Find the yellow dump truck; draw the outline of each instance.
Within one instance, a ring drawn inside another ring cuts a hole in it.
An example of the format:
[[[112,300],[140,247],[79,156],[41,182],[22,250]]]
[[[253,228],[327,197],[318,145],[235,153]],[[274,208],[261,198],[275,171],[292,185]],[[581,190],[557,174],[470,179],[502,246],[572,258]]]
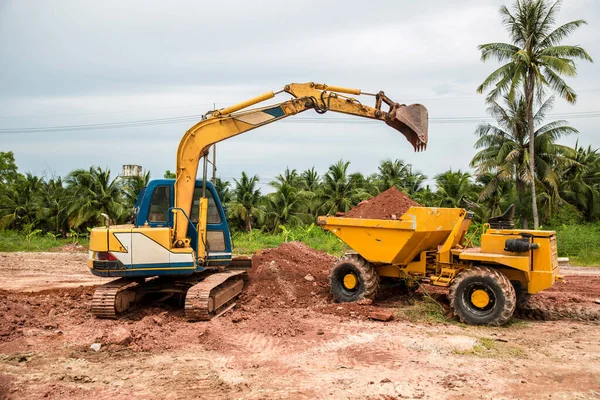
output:
[[[473,214],[465,209],[452,208],[412,207],[397,220],[387,220],[333,217],[319,217],[318,222],[322,228],[331,231],[355,251],[340,258],[332,267],[329,278],[334,299],[339,302],[350,302],[365,298],[373,298],[378,289],[381,276],[403,280],[409,288],[416,288],[420,281],[427,280],[433,285],[449,287],[449,298],[455,314],[462,322],[470,324],[502,325],[510,319],[518,303],[524,301],[528,295],[537,293],[552,286],[559,277],[556,236],[554,231],[527,230],[514,229],[512,218],[514,207],[510,208],[503,216],[492,218],[485,224],[480,247],[469,247],[467,233],[472,221]]]

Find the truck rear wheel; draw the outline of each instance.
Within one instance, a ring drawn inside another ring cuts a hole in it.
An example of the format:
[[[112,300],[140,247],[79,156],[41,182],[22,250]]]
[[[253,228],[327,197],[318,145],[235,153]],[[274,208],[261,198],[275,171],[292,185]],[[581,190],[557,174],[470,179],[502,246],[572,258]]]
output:
[[[489,325],[500,326],[509,321],[515,309],[516,303],[516,295],[513,286],[508,278],[497,269],[485,267],[474,267],[460,273],[450,286],[449,299],[455,315],[464,323],[476,325]]]
[[[365,298],[374,298],[379,286],[379,277],[373,267],[362,256],[355,254],[350,254],[343,257],[336,262],[330,270],[329,281],[331,292],[336,302],[353,302]]]

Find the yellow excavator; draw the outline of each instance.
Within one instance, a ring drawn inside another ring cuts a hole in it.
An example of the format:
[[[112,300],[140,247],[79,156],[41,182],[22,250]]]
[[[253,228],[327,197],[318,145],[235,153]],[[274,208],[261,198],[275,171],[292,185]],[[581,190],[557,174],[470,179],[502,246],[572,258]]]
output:
[[[93,297],[92,312],[98,318],[115,318],[127,312],[149,296],[164,298],[176,296],[184,303],[186,317],[190,320],[207,320],[228,310],[243,288],[249,263],[232,259],[230,232],[223,207],[213,185],[207,181],[208,151],[213,144],[310,109],[320,114],[330,111],[381,121],[404,135],[416,151],[425,150],[428,138],[428,120],[426,107],[418,104],[406,105],[393,102],[383,92],[365,93],[360,90],[314,83],[297,84],[293,82],[277,92],[269,92],[227,108],[209,111],[200,121],[185,133],[178,146],[176,180],[162,179],[151,181],[139,195],[133,213],[133,224],[110,226],[110,219],[105,214],[106,226],[92,229],[90,236],[88,265],[94,275],[119,278],[98,287]],[[250,107],[266,101],[283,92],[293,96],[288,101],[257,108]],[[375,101],[374,107],[365,105],[354,96],[372,96]],[[203,156],[203,178],[197,181],[199,162]]]

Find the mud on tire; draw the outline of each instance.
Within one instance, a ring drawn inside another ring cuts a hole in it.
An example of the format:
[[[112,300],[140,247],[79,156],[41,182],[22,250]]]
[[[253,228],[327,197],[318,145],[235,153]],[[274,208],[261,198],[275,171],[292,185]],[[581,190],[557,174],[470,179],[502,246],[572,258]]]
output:
[[[330,268],[329,279],[330,289],[334,299],[337,302],[353,302],[365,298],[374,298],[379,286],[379,277],[371,264],[358,254],[350,254],[342,257]],[[349,275],[353,276],[356,281],[355,287],[348,288],[343,279]]]
[[[450,287],[449,295],[450,303],[455,315],[464,323],[475,325],[489,325],[500,326],[509,321],[516,307],[516,294],[513,286],[508,278],[497,269],[485,267],[474,267],[460,273]],[[488,303],[484,305],[475,301],[473,296],[479,293],[488,298]]]

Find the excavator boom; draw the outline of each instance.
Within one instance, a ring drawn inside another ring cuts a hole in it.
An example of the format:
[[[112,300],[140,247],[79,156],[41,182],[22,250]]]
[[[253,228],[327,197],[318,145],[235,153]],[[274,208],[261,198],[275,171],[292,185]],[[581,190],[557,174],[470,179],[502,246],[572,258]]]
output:
[[[256,128],[311,109],[320,114],[330,111],[378,120],[401,132],[417,151],[425,150],[428,138],[428,126],[427,109],[420,104],[406,105],[393,102],[382,91],[376,94],[364,93],[359,89],[346,88],[313,83],[297,84],[293,82],[277,93],[271,91],[233,106],[207,113],[206,117],[187,131],[180,142],[177,155],[177,176],[175,186],[175,194],[173,247],[188,247],[190,241],[187,236],[188,220],[192,206],[194,189],[200,158],[206,155],[213,144]],[[200,205],[198,232],[198,258],[203,259],[205,255],[207,199],[201,198]],[[270,99],[282,92],[290,94],[293,98],[278,104],[245,110],[249,107]],[[355,98],[346,95],[362,95],[375,96],[375,107],[365,105]],[[387,111],[382,109],[383,103],[390,107]],[[203,169],[206,175],[206,161]]]

